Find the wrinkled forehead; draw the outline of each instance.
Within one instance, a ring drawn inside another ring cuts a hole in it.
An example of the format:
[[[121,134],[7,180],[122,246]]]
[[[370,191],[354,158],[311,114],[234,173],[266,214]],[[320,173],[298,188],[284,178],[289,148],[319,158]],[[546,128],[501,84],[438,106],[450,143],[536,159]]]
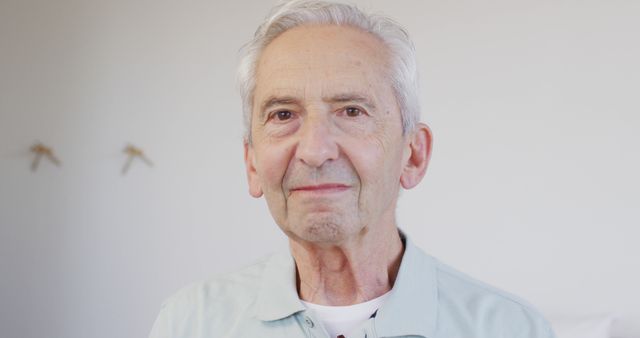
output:
[[[262,96],[281,95],[308,95],[309,89],[321,96],[333,96],[345,92],[357,92],[377,90],[381,87],[390,87],[391,80],[388,75],[388,53],[385,45],[375,36],[359,29],[347,26],[323,25],[312,25],[293,28],[283,33],[272,41],[263,51],[257,65],[254,109]]]

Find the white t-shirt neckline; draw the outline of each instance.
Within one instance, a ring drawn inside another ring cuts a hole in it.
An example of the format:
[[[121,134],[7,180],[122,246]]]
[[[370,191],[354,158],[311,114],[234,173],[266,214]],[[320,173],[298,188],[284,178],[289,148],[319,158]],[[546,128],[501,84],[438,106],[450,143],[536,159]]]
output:
[[[361,303],[345,306],[332,306],[320,305],[300,300],[308,309],[312,310],[327,330],[331,337],[336,337],[341,334],[346,336],[353,330],[371,317],[371,315],[377,311],[389,295],[390,291],[374,299]]]

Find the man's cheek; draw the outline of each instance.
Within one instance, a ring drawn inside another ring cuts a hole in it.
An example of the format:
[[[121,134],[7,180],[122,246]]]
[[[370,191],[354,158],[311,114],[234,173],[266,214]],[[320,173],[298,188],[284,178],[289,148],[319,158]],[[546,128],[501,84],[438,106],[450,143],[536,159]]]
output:
[[[282,169],[280,164],[274,159],[266,159],[262,162],[261,175],[263,183],[268,186],[280,185],[282,178],[284,170]]]

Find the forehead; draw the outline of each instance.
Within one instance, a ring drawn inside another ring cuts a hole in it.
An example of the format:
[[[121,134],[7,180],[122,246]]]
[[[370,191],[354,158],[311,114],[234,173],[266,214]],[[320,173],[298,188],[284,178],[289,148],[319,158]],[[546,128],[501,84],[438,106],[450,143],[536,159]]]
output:
[[[255,98],[265,95],[281,94],[308,95],[309,91],[324,95],[338,94],[342,91],[368,91],[381,89],[390,83],[387,76],[387,47],[376,37],[359,29],[346,26],[324,25],[313,25],[293,28],[283,33],[275,39],[264,49],[258,62],[256,77],[256,87]]]

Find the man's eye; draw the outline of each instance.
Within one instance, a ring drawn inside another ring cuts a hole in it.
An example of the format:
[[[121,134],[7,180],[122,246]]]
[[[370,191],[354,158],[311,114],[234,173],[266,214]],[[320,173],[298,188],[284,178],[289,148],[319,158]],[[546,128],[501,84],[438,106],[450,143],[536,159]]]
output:
[[[292,113],[291,111],[283,110],[281,111],[276,112],[274,117],[281,121],[284,121],[289,119],[292,117]]]
[[[363,114],[362,110],[356,107],[347,107],[345,110],[345,114],[350,117],[355,117],[359,116]]]

